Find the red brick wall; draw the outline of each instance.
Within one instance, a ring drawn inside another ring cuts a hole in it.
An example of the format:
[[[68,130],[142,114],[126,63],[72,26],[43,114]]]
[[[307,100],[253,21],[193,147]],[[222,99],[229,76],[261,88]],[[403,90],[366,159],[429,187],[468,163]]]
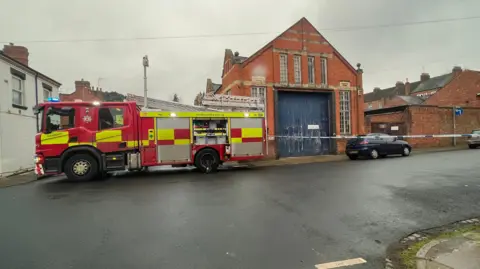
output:
[[[465,70],[458,75],[448,84],[443,88],[439,90],[433,95],[428,99],[426,100],[425,104],[429,105],[448,106],[477,107],[480,107],[480,100],[477,96],[480,92],[480,72],[478,71]]]
[[[453,115],[452,108],[439,107],[433,106],[411,106],[404,112],[389,113],[387,114],[369,115],[365,117],[365,128],[367,132],[371,132],[371,123],[395,123],[404,122],[406,126],[406,131],[405,135],[421,135],[444,134],[453,134]],[[455,134],[469,134],[474,129],[480,128],[480,108],[467,108],[464,108],[464,114],[455,118],[456,124]],[[407,140],[414,148],[437,147],[453,146],[453,138],[408,138]],[[463,138],[457,138],[457,145],[464,145],[467,139]]]
[[[368,133],[372,132],[371,128],[371,124],[374,123],[396,123],[405,122],[405,112],[397,112],[393,113],[389,113],[374,115],[369,115],[365,117],[365,132]]]
[[[451,108],[427,107],[420,106],[418,107],[411,107],[410,112],[412,121],[411,124],[411,134],[453,134],[453,113]],[[455,118],[456,124],[455,134],[469,134],[472,130],[480,127],[480,108],[464,108],[464,114]],[[411,143],[418,147],[433,147],[452,146],[453,140],[452,138],[421,138],[417,139],[413,139]],[[457,145],[465,144],[466,140],[465,138],[457,138]]]
[[[75,90],[73,93],[69,94],[60,94],[59,99],[60,97],[60,101],[71,101],[80,100],[88,102],[99,101],[104,101],[103,99],[103,95],[99,94],[101,92],[93,91],[91,89],[89,81],[85,81],[81,80],[83,81],[76,81],[75,84]]]

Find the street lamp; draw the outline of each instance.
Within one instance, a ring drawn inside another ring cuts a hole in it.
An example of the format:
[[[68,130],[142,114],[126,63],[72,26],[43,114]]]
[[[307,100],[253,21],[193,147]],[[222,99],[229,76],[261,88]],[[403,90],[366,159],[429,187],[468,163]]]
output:
[[[148,108],[147,103],[148,103],[147,92],[147,67],[149,67],[149,62],[148,57],[146,54],[143,58],[144,76],[144,108]]]

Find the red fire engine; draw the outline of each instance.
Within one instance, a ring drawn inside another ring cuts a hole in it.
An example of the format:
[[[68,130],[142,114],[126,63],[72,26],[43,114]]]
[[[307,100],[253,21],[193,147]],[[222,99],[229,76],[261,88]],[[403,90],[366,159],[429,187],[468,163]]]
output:
[[[148,110],[141,110],[135,102],[49,102],[38,105],[35,110],[42,122],[40,131],[35,138],[36,150],[35,163],[37,176],[65,173],[69,180],[89,180],[104,176],[111,171],[140,170],[146,167],[163,165],[182,166],[193,165],[203,172],[215,171],[223,162],[249,160],[263,158],[266,147],[266,137],[264,112],[172,112]]]

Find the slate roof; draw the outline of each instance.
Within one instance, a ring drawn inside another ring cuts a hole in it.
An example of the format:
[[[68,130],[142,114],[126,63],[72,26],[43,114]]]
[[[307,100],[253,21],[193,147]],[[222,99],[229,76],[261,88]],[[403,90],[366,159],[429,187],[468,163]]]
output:
[[[454,76],[453,72],[448,74],[446,74],[439,76],[431,78],[428,80],[419,84],[417,88],[410,88],[413,90],[410,92],[414,93],[442,88],[448,83],[451,81]]]
[[[415,93],[420,92],[442,88],[451,81],[454,76],[453,72],[446,74],[431,78],[424,82],[418,81],[410,83],[410,93]],[[380,91],[375,92],[375,90],[372,92],[364,94],[364,102],[370,102],[379,100],[383,98],[387,98],[399,95],[405,95],[405,86],[403,85],[397,88],[397,86],[380,90]]]
[[[213,87],[213,91],[214,93],[218,91],[221,87],[223,85],[220,84],[212,83]]]
[[[397,96],[400,98],[404,100],[408,105],[421,104],[425,101],[423,98],[415,96]]]

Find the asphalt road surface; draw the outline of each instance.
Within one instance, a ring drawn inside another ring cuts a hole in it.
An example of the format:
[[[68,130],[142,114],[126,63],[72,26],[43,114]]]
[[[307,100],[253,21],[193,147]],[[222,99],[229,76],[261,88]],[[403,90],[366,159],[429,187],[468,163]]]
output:
[[[237,268],[314,269],[317,264],[356,258],[366,259],[367,263],[348,268],[383,268],[386,248],[389,244],[414,231],[480,215],[480,149],[426,154],[370,161],[350,161],[249,169],[237,169],[206,175],[193,172],[161,172],[144,175],[126,175],[101,182],[69,183],[61,179],[51,179],[20,186],[0,189],[0,269],[38,268],[53,269],[79,268],[118,269],[128,268],[229,269]]]

